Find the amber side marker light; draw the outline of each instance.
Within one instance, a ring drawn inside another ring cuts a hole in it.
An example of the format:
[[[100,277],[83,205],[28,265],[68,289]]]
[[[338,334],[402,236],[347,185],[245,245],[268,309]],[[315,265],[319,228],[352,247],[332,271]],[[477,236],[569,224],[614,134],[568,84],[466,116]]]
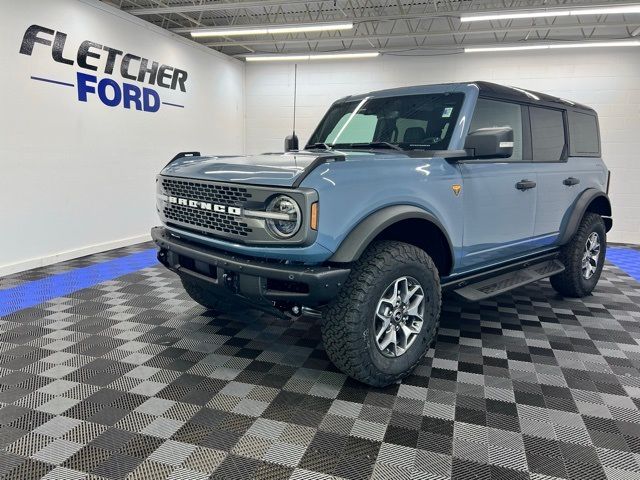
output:
[[[310,224],[310,228],[314,230],[317,230],[318,226],[318,204],[319,203],[315,202],[311,205]]]

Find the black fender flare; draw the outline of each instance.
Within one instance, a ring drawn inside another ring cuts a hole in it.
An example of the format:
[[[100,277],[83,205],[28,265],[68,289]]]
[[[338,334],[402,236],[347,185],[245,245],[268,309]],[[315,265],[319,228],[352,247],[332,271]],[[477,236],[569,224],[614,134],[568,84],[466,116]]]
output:
[[[395,205],[382,208],[374,212],[365,218],[355,227],[351,231],[343,241],[335,252],[329,259],[330,262],[341,263],[348,263],[357,260],[368,246],[376,237],[380,233],[390,226],[403,220],[414,219],[427,220],[440,230],[446,239],[451,257],[453,262],[454,256],[454,252],[451,240],[446,230],[438,219],[430,213],[418,207],[410,205]]]
[[[610,217],[611,213],[611,204],[609,198],[605,192],[594,188],[588,188],[580,194],[574,203],[573,208],[568,213],[563,221],[563,225],[557,243],[563,245],[569,242],[576,232],[584,215],[593,201],[599,198],[603,198],[606,202],[606,209],[601,214],[605,223],[606,231],[609,231],[612,227],[613,222]]]

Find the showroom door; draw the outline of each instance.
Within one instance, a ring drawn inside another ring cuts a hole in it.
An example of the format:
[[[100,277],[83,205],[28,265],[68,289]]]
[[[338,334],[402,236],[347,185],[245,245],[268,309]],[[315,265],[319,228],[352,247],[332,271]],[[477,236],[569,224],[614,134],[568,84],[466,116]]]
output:
[[[518,104],[479,98],[470,127],[469,133],[481,128],[510,127],[514,130],[514,149],[512,157],[507,159],[472,160],[460,162],[459,166],[463,180],[464,208],[463,258],[462,263],[463,269],[496,263],[530,250],[534,228],[537,190],[537,178],[531,160],[528,136],[523,140],[523,133],[529,130],[522,125],[527,123],[526,111]]]

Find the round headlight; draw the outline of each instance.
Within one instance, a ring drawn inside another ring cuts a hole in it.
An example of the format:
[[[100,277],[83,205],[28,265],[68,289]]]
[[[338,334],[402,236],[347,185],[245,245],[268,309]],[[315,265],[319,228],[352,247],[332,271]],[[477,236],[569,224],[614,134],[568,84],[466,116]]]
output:
[[[266,220],[267,227],[272,234],[279,238],[289,238],[293,236],[299,231],[302,221],[302,217],[300,208],[295,200],[285,195],[281,195],[273,199],[267,206],[267,212],[277,214],[281,214],[283,218],[270,218]]]

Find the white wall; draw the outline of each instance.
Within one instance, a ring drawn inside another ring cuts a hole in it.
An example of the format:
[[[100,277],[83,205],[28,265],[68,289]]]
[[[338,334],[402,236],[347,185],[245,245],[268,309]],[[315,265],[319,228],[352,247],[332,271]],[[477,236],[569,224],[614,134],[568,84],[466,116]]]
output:
[[[346,95],[400,86],[446,82],[484,80],[536,90],[590,105],[598,111],[601,125],[604,159],[612,172],[611,195],[614,211],[614,227],[609,237],[610,241],[640,243],[640,104],[640,49],[600,49],[488,54],[463,54],[433,57],[404,57],[390,56],[354,61],[310,62],[298,64],[298,93],[297,130],[302,144],[306,141],[327,108],[334,100]],[[246,68],[246,133],[248,153],[282,150],[283,138],[291,131],[292,118],[293,64],[271,63],[267,64],[248,64]]]
[[[194,150],[225,154],[244,153],[244,64],[200,46],[94,0],[22,0],[0,2],[0,63],[0,220],[0,275],[52,262],[147,239],[150,227],[157,223],[154,187],[155,175],[177,151]],[[184,105],[182,109],[163,105],[157,113],[106,107],[93,95],[86,103],[78,102],[76,88],[30,80],[30,76],[38,76],[75,84],[75,72],[84,72],[144,86],[149,86],[123,79],[118,70],[111,75],[101,72],[107,54],[103,51],[101,61],[91,60],[102,67],[96,72],[54,62],[50,47],[36,43],[31,57],[19,53],[24,32],[32,23],[67,33],[66,57],[74,57],[81,42],[89,40],[188,71],[185,93],[155,86],[162,100]]]

